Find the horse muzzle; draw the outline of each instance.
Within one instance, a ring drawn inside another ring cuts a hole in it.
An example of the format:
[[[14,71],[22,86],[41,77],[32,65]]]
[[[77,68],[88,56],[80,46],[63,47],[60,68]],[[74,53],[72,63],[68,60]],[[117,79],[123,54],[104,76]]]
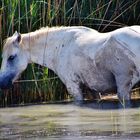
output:
[[[12,87],[12,82],[15,76],[15,73],[13,72],[7,72],[9,73],[5,72],[0,72],[0,88],[3,89],[8,89]]]

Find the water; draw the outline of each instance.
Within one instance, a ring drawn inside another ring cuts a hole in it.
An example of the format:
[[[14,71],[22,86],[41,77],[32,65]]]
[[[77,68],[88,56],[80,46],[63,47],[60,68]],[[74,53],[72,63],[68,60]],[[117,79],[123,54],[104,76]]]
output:
[[[38,105],[21,107],[5,108],[0,109],[0,139],[12,139],[16,140],[23,139],[36,140],[40,139],[55,140],[94,140],[92,139],[99,140],[112,140],[116,139],[123,140],[136,140],[140,139],[140,108],[126,109],[111,109],[107,110],[99,109],[95,109],[87,107],[80,107],[70,104],[51,104],[49,105]]]

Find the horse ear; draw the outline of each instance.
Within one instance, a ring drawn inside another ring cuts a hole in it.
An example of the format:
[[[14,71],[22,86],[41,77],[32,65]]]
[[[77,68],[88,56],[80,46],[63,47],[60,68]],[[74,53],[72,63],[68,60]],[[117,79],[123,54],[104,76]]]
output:
[[[13,35],[15,39],[14,38],[14,42],[19,43],[20,43],[21,39],[21,34],[16,31],[15,32]]]

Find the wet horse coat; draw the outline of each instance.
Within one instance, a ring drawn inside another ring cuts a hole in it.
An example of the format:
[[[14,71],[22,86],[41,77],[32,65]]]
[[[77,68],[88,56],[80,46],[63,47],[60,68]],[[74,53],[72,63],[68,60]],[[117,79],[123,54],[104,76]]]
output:
[[[56,73],[66,86],[69,93],[72,94],[75,100],[79,101],[83,100],[83,94],[80,85],[82,84],[86,86],[95,92],[104,92],[117,90],[118,97],[121,101],[130,99],[130,93],[132,88],[140,79],[139,75],[140,71],[140,26],[134,26],[121,28],[117,30],[111,32],[105,33],[100,33],[95,30],[84,27],[77,26],[73,27],[69,27],[43,28],[34,32],[29,33],[25,34],[20,34],[16,32],[13,36],[7,39],[3,49],[3,57],[1,69],[0,80],[0,88],[8,88],[17,78],[22,71],[26,69],[28,63],[33,62],[47,67],[51,69]]]

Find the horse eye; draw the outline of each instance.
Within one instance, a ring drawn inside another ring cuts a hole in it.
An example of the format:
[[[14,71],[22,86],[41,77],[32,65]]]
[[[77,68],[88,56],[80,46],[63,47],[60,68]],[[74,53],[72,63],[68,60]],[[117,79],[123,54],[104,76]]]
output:
[[[10,57],[9,55],[8,61],[10,61],[15,60],[13,59],[17,56],[15,55],[11,55]]]

